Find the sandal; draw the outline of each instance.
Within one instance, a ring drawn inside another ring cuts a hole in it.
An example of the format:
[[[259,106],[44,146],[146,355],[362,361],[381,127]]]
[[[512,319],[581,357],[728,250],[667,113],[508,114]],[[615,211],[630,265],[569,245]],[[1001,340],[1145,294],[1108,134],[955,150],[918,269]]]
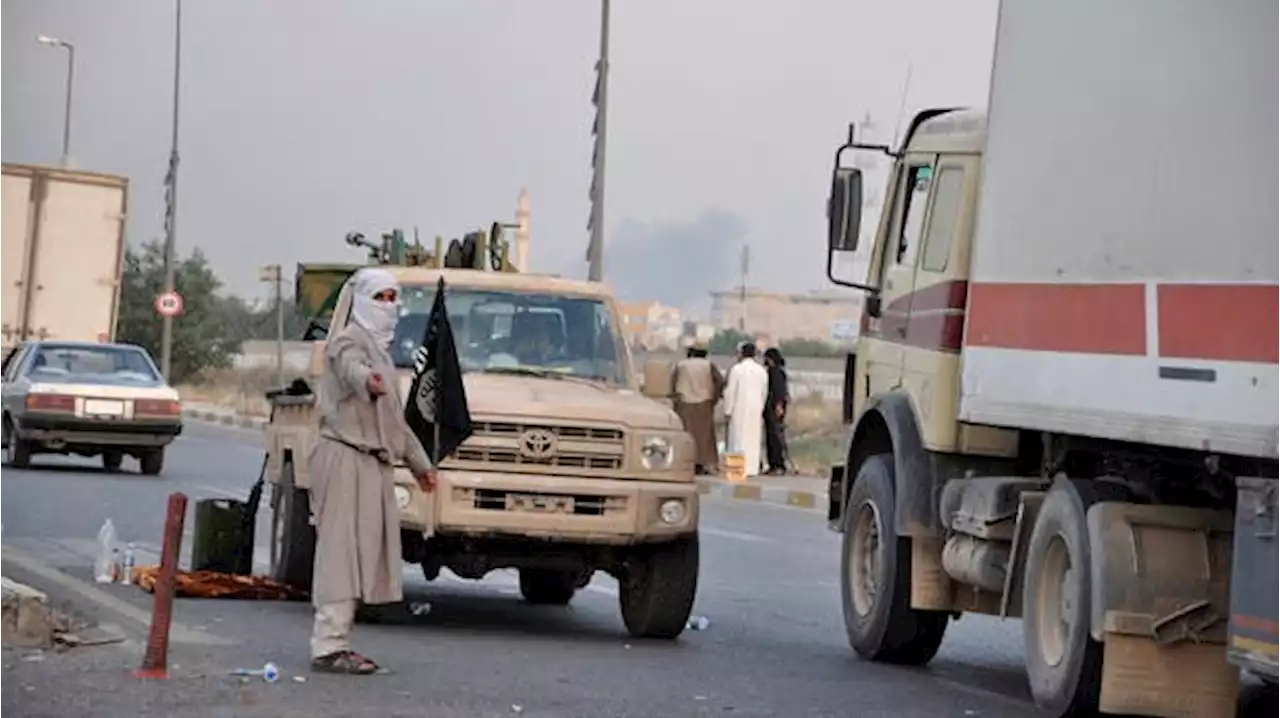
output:
[[[379,669],[378,665],[371,660],[353,651],[340,651],[313,659],[311,665],[312,671],[351,675],[368,675],[374,673]]]

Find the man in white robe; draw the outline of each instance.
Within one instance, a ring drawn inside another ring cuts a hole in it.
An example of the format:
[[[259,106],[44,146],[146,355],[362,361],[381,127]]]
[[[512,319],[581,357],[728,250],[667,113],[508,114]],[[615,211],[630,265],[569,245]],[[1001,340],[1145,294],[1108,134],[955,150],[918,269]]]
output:
[[[745,462],[746,476],[757,476],[761,469],[761,449],[763,434],[763,414],[768,392],[768,371],[755,359],[757,347],[749,342],[742,345],[739,362],[730,369],[723,397],[724,412],[728,422],[726,451],[743,454]]]

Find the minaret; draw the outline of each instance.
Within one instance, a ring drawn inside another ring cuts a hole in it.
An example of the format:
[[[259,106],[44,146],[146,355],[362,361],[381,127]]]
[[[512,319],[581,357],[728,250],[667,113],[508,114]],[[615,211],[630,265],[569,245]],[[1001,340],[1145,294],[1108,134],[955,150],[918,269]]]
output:
[[[515,236],[515,265],[520,272],[529,272],[530,225],[531,200],[527,190],[523,187],[517,199],[516,222],[517,226]]]

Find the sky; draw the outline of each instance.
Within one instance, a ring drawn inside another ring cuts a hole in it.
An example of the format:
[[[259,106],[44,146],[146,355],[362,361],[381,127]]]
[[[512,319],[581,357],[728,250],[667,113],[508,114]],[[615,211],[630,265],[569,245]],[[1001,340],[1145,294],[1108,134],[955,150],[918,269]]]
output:
[[[594,68],[599,49],[599,0],[184,0],[180,87],[179,253],[199,246],[232,293],[265,297],[257,268],[279,261],[290,275],[298,262],[364,261],[341,241],[351,229],[373,236],[396,227],[452,238],[499,220],[512,222],[521,187],[531,192],[531,270],[585,278]],[[870,112],[886,136],[916,110],[943,105],[984,106],[988,88],[998,0],[613,0],[605,220],[605,279],[624,299],[654,299],[697,311],[710,291],[738,284],[741,247],[750,243],[750,285],[774,291],[829,290],[825,274],[825,204],[833,153],[849,125]],[[128,238],[133,244],[162,236],[164,174],[171,142],[174,0],[2,0],[1,151],[5,162],[55,164],[61,151],[66,54],[33,41],[41,32],[76,44],[71,150],[76,168],[125,175],[131,180]],[[907,67],[906,117],[899,121]]]

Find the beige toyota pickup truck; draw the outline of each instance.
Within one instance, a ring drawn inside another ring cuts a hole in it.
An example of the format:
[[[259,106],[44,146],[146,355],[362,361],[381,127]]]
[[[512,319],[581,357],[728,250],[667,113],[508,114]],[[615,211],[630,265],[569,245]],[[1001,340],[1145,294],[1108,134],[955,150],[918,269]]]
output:
[[[692,441],[671,409],[644,395],[619,330],[618,313],[608,288],[601,284],[517,273],[498,261],[501,271],[436,267],[430,259],[421,266],[387,266],[401,281],[401,318],[390,352],[400,368],[401,393],[408,391],[413,352],[418,349],[440,276],[445,278],[447,304],[464,377],[475,432],[441,465],[437,490],[424,494],[403,466],[395,475],[404,560],[419,564],[430,581],[445,567],[461,578],[479,579],[495,569],[517,569],[522,596],[530,603],[564,605],[601,570],[618,579],[621,616],[631,636],[674,639],[685,628],[695,598],[699,563],[699,499],[693,472]],[[307,511],[308,457],[318,432],[314,397],[303,381],[273,397],[273,416],[266,430],[268,480],[273,484],[271,562],[275,578],[293,584],[310,584],[315,539]],[[335,290],[354,267],[299,267],[299,303],[325,293],[306,286],[309,270]],[[328,293],[332,308],[328,334],[346,325],[350,298],[345,290]],[[314,342],[310,377],[321,372],[324,341]]]

